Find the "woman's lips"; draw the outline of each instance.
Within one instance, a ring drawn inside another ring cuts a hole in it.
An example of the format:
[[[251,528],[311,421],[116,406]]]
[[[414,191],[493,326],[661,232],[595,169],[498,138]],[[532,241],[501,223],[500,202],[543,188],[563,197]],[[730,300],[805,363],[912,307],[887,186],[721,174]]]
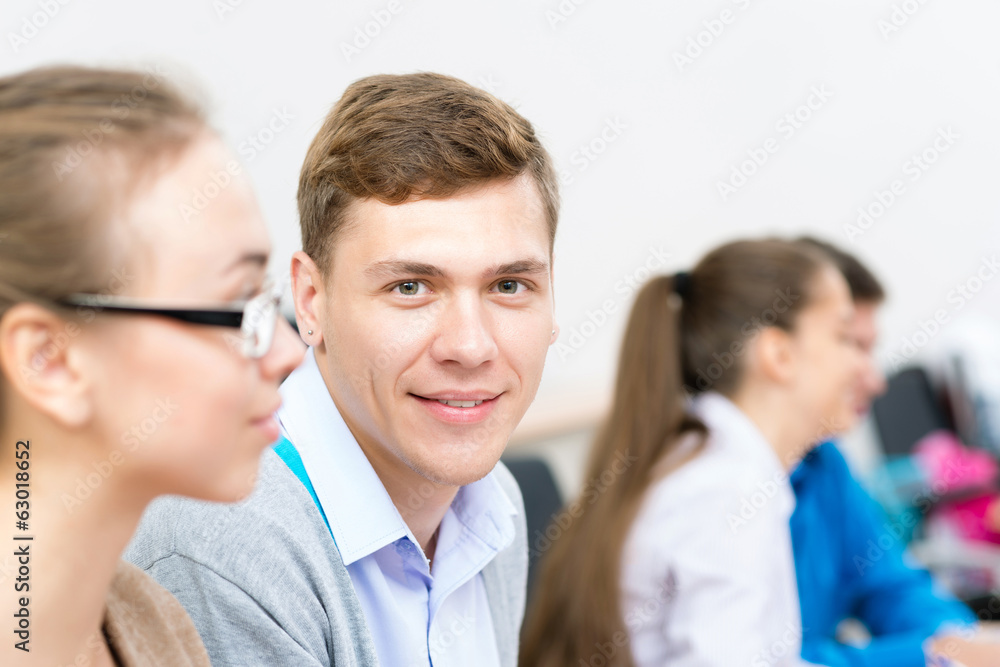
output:
[[[280,430],[276,418],[273,413],[265,417],[253,421],[250,423],[266,437],[269,444],[277,441],[280,437]]]

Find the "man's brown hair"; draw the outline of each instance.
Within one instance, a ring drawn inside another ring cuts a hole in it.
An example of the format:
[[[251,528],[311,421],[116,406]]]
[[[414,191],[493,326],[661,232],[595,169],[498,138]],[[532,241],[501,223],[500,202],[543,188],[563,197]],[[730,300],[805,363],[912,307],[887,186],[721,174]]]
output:
[[[551,159],[537,137],[531,124],[509,105],[490,94],[456,78],[430,72],[405,75],[375,75],[352,82],[326,118],[309,149],[300,174],[298,199],[303,249],[326,273],[333,243],[343,227],[352,201],[373,198],[388,205],[401,204],[412,198],[443,198],[497,179],[511,179],[527,172],[539,190],[548,226],[550,245],[554,242],[559,206],[556,176]]]
[[[878,304],[884,301],[886,296],[884,288],[875,276],[861,261],[851,254],[830,243],[808,236],[802,236],[795,241],[814,247],[822,251],[833,261],[844,277],[849,286],[853,300],[857,302]]]

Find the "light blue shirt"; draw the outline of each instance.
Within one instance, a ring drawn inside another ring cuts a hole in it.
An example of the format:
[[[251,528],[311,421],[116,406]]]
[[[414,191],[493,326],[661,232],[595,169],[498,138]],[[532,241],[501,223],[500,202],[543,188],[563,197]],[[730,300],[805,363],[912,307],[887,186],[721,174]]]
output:
[[[460,489],[440,525],[433,569],[332,400],[310,348],[302,364],[281,385],[283,404],[277,415],[283,433],[297,449],[330,526],[331,533],[351,579],[373,637],[381,664],[393,667],[499,667],[499,655],[481,570],[501,551],[513,543],[517,511],[492,473]],[[421,500],[416,491],[412,502]]]

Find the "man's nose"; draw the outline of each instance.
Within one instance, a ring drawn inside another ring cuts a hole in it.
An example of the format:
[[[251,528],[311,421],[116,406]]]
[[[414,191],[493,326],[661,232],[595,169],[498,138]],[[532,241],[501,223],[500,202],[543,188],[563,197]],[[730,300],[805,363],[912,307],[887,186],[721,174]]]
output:
[[[466,368],[474,368],[497,357],[498,349],[494,335],[494,322],[486,304],[474,295],[459,295],[451,302],[445,305],[439,320],[435,339],[431,347],[432,358],[439,363],[455,362]]]

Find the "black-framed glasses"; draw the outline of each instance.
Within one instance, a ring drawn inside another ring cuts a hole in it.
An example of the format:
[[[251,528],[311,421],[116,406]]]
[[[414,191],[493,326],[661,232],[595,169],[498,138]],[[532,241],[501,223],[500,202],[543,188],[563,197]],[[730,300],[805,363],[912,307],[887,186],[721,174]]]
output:
[[[241,329],[236,340],[243,354],[249,358],[261,358],[270,350],[275,333],[284,283],[269,281],[262,292],[248,301],[233,304],[227,308],[209,309],[160,307],[138,299],[113,295],[74,293],[58,301],[60,305],[70,307],[88,307],[96,310],[116,313],[161,316],[188,323]]]

